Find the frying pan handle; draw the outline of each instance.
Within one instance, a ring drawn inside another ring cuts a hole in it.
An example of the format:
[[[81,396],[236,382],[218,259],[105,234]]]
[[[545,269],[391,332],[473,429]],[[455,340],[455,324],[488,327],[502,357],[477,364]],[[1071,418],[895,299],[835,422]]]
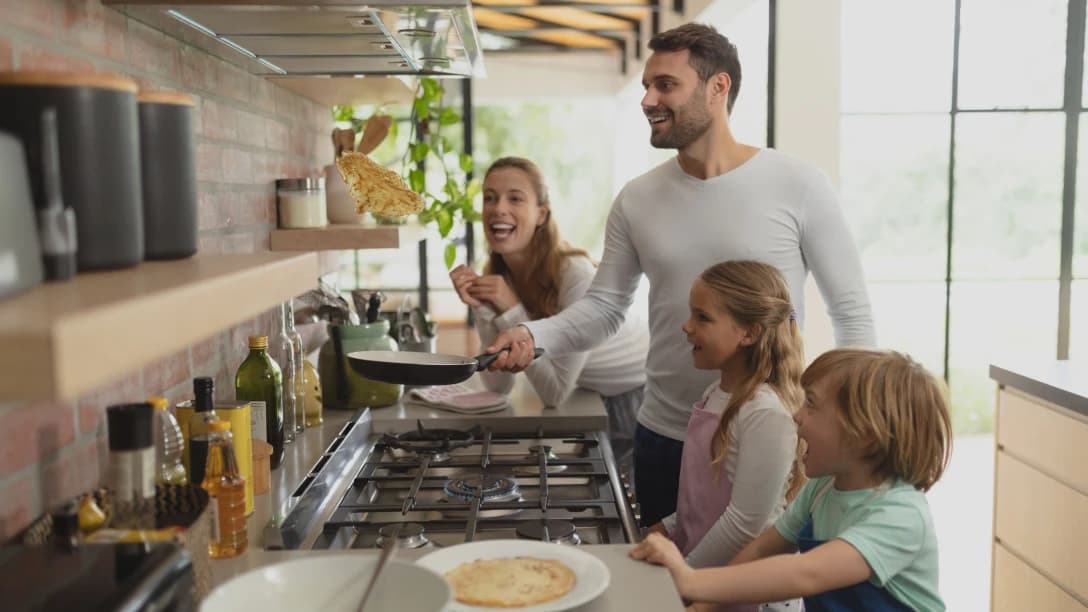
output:
[[[510,348],[505,348],[495,353],[491,354],[486,353],[479,355],[475,358],[477,362],[477,371],[481,371],[490,366],[501,353],[510,351]],[[534,359],[538,358],[544,354],[545,350],[541,348],[536,348],[534,351]]]

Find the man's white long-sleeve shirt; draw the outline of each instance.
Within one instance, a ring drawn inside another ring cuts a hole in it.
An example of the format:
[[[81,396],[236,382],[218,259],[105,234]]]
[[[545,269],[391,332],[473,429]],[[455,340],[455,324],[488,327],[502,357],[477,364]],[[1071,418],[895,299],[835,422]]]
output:
[[[830,313],[838,345],[873,346],[875,339],[870,306],[858,254],[830,180],[814,166],[770,149],[763,149],[744,164],[720,176],[702,180],[684,173],[675,157],[628,183],[616,198],[608,218],[604,253],[591,287],[583,298],[554,317],[525,323],[537,345],[555,354],[588,350],[606,339],[620,327],[643,272],[649,279],[650,348],[647,360],[647,386],[639,422],[654,432],[682,441],[692,405],[720,372],[695,370],[681,326],[687,318],[690,286],[703,270],[720,261],[753,259],[776,266],[786,279],[800,322],[804,321],[804,283],[811,269]]]

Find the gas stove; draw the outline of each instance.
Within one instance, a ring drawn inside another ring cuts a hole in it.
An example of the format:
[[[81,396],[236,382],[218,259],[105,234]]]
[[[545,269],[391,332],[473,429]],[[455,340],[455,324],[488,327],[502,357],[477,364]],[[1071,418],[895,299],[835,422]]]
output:
[[[619,478],[605,431],[495,432],[479,427],[464,429],[429,429],[419,422],[414,430],[403,433],[372,435],[365,411],[330,447],[325,467],[330,472],[311,474],[308,490],[298,492],[302,501],[280,527],[286,548],[347,549],[380,547],[385,538],[395,537],[405,548],[438,547],[476,540],[522,538],[572,545],[634,542],[638,530],[625,487]],[[358,462],[346,462],[343,458],[360,439],[366,439]],[[300,509],[320,510],[320,519],[302,516]],[[335,484],[337,470],[343,482]]]

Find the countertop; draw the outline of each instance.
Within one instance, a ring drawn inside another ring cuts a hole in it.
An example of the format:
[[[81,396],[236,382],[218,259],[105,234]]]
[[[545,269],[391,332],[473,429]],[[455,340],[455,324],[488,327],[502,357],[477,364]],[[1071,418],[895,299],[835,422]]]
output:
[[[509,396],[509,406],[498,412],[475,415],[465,415],[402,400],[394,405],[371,409],[375,433],[400,433],[415,428],[417,418],[432,427],[465,428],[478,424],[497,433],[526,432],[542,427],[551,431],[580,431],[607,430],[608,420],[600,394],[577,388],[566,400],[556,407],[546,407],[524,376],[518,376],[514,387]],[[484,389],[476,374],[463,384],[473,388]]]
[[[584,546],[580,549],[602,560],[610,571],[609,588],[597,599],[575,609],[575,612],[626,612],[637,611],[670,612],[683,610],[682,603],[665,568],[633,560],[627,556],[630,544]],[[308,555],[376,555],[381,551],[375,550],[329,551],[273,551],[253,550],[237,558],[212,561],[212,583],[218,585],[234,576],[255,568]],[[396,553],[396,559],[413,560],[433,549],[401,550]]]
[[[1003,364],[990,366],[990,377],[1001,385],[1011,387],[1041,399],[1088,416],[1088,363],[1064,360],[1054,360],[1014,366]]]

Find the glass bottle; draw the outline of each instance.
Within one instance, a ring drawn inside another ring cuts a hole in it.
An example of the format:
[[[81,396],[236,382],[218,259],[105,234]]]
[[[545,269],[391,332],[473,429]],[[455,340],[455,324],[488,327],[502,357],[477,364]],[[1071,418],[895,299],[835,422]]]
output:
[[[248,337],[249,354],[239,367],[235,378],[236,400],[250,402],[253,422],[253,438],[267,441],[273,448],[270,461],[271,469],[277,469],[282,462],[284,454],[284,416],[282,398],[282,376],[279,366],[267,353],[268,340],[266,336],[258,335]]]
[[[281,367],[281,394],[283,406],[284,430],[284,440],[285,444],[293,442],[296,429],[296,374],[297,370],[293,344],[287,330],[288,309],[286,303],[281,303],[280,308],[280,323],[278,332],[273,337],[269,347],[273,360]]]
[[[168,408],[168,401],[163,397],[149,397],[147,403],[151,404],[155,411],[155,422],[153,426],[153,433],[155,437],[155,442],[157,477],[158,482],[166,484],[187,484],[188,480],[183,462],[184,440],[181,429],[174,415]]]
[[[215,558],[235,557],[245,551],[248,543],[245,513],[245,481],[240,473],[233,445],[230,421],[216,421],[210,425],[210,446],[201,486],[208,492],[212,527],[208,547],[210,557]]]
[[[205,465],[207,461],[211,423],[220,420],[214,409],[214,380],[210,377],[204,376],[193,378],[193,389],[194,395],[193,408],[194,412],[189,418],[189,440],[187,441],[189,449],[189,472],[190,482],[197,485],[203,481]]]
[[[305,387],[305,406],[304,410],[306,427],[315,427],[323,423],[323,414],[322,395],[320,379],[316,368],[307,360],[303,361],[304,373],[303,383]]]
[[[294,360],[295,418],[295,434],[302,433],[307,425],[305,415],[306,401],[305,364],[306,358],[302,338],[295,326],[293,301],[289,300],[286,304],[287,309],[286,322],[287,337],[290,338]]]

